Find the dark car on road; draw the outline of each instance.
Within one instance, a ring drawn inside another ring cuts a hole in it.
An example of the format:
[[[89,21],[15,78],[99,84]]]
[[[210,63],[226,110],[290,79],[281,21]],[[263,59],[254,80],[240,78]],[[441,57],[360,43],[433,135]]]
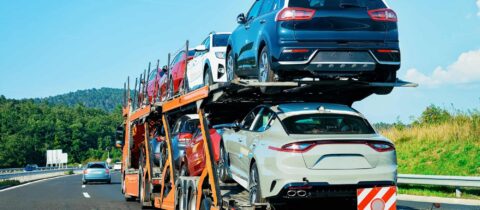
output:
[[[235,77],[257,79],[261,82],[288,81],[307,78],[336,79],[348,78],[357,80],[373,82],[396,82],[396,71],[400,68],[400,54],[396,13],[387,7],[384,1],[380,0],[256,0],[247,14],[241,14],[236,18],[239,25],[230,37],[227,49],[227,69],[230,79]],[[379,94],[387,94],[391,92],[392,87],[375,90]],[[263,87],[263,93],[269,90]]]
[[[28,172],[38,170],[38,165],[36,164],[28,164],[24,169],[24,171]]]

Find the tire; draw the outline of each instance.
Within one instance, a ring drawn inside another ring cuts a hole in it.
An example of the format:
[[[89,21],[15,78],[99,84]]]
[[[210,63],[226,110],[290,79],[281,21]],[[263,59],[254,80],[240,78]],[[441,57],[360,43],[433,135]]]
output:
[[[262,194],[261,191],[259,178],[258,171],[256,164],[254,162],[250,170],[249,179],[249,200],[250,204],[259,203],[265,203],[266,200],[262,198]]]
[[[188,168],[186,162],[181,166],[179,177],[180,176],[189,176]]]
[[[237,67],[236,66],[236,61],[233,53],[232,50],[230,50],[226,58],[226,64],[227,82],[229,82],[237,78],[235,71]]]
[[[212,199],[208,197],[204,198],[203,198],[201,202],[200,209],[201,210],[210,210],[212,205]]]
[[[187,209],[190,210],[196,210],[197,196],[196,192],[192,190],[189,194],[190,194],[188,198]]]
[[[178,198],[179,196],[178,200],[179,202],[177,204],[177,208],[178,210],[182,210],[186,209],[186,195],[184,191],[183,193],[183,189],[185,189],[181,187],[177,187],[178,193],[179,191]],[[177,181],[179,181],[178,179]]]
[[[111,184],[111,179],[107,181],[107,184]]]
[[[144,167],[145,165],[143,160],[145,159],[145,156],[143,151],[141,151],[139,162],[139,200],[142,209],[149,208],[151,205],[150,196],[150,192],[147,191],[151,190],[148,188],[148,184],[145,178],[144,173]],[[148,199],[149,200],[145,201],[147,197]]]
[[[396,82],[397,78],[397,71],[387,70],[383,70],[382,72],[376,73],[378,74],[377,77],[376,82],[384,82],[391,83]],[[391,93],[393,91],[394,87],[379,87],[375,88],[375,93],[379,95],[387,95]]]
[[[211,71],[211,69],[208,65],[204,73],[204,75],[203,82],[204,86],[209,86],[213,85],[213,79]]]
[[[267,47],[266,46],[262,48],[262,49],[258,59],[258,78],[259,82],[273,82],[277,81],[275,74],[271,68],[271,66],[270,55]],[[272,94],[279,93],[280,89],[276,87],[260,87],[261,92],[265,94]]]
[[[84,180],[83,179],[82,184],[84,184],[84,185],[88,184],[88,182]]]
[[[228,157],[223,144],[221,144],[220,149],[220,154],[219,161],[217,165],[217,174],[220,180],[224,183],[228,183],[232,182],[232,179],[230,175],[231,174],[229,170],[228,160],[227,156]]]

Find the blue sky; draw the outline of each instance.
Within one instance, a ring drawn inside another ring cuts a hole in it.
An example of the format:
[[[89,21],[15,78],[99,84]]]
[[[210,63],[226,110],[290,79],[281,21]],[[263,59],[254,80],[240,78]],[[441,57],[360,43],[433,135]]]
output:
[[[14,1],[0,0],[0,94],[10,98],[21,98],[44,97],[82,89],[106,87],[121,87],[127,76],[136,76],[147,67],[147,63],[160,58],[162,63],[166,62],[168,52],[176,51],[188,39],[194,44],[199,43],[210,31],[232,31],[236,26],[236,16],[241,12],[246,12],[252,1],[238,0],[188,0],[178,1],[156,0],[72,0],[68,1],[56,0],[35,1],[19,0]],[[433,0],[387,0],[389,6],[395,10],[399,17],[400,37],[403,60],[402,68],[399,73],[399,77],[420,83],[420,88],[406,88],[398,89],[388,96],[374,96],[353,105],[373,122],[394,122],[398,118],[408,122],[411,116],[418,116],[424,108],[430,104],[435,104],[446,108],[471,109],[479,107],[480,99],[480,0],[445,1],[440,4]]]

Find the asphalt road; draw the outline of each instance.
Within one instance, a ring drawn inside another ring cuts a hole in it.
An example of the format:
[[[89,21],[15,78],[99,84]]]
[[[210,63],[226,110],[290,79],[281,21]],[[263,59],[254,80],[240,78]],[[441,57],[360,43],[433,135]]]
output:
[[[58,209],[79,210],[91,210],[118,209],[122,210],[129,209],[137,210],[141,209],[137,202],[126,202],[123,197],[120,190],[120,175],[116,172],[112,178],[112,184],[91,184],[82,186],[81,181],[81,176],[79,175],[58,178],[31,184],[0,192],[0,209],[10,210],[17,209],[43,209],[54,210]],[[402,210],[423,210],[431,209],[432,205],[428,203],[411,202],[399,201],[397,209]],[[452,205],[442,204],[441,210],[480,210],[479,206],[472,206]]]

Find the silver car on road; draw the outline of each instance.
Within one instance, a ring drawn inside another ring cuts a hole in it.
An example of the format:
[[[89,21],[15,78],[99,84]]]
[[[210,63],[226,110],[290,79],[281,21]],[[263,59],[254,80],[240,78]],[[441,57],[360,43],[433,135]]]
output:
[[[350,197],[356,199],[356,189],[378,186],[392,186],[396,185],[397,165],[395,147],[391,141],[378,134],[366,119],[357,111],[347,106],[335,104],[319,103],[294,103],[271,106],[267,105],[258,106],[247,115],[242,122],[224,132],[222,148],[224,160],[220,167],[225,167],[233,179],[249,191],[250,195],[250,202],[255,203],[263,202],[268,199],[270,203],[278,201],[293,200],[298,201],[329,197]]]

